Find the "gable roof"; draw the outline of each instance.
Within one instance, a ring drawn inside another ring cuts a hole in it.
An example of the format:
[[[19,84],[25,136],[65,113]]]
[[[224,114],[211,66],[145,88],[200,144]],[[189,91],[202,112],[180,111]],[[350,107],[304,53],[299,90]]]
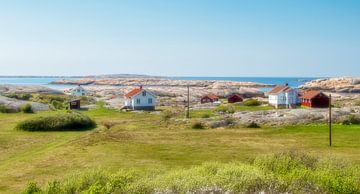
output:
[[[233,93],[228,96],[227,97],[227,98],[231,98],[235,96],[243,99],[243,96],[241,94],[237,93]]]
[[[311,99],[314,98],[320,94],[324,94],[320,91],[316,90],[309,90],[311,91],[304,92],[301,96],[301,98],[307,99]]]
[[[124,95],[128,98],[130,98],[135,96],[141,92],[142,92],[143,88],[142,90],[142,87],[138,87],[140,88],[136,88],[132,90],[126,94]]]
[[[151,92],[147,90],[142,88],[142,86],[139,87],[132,90],[126,94],[125,93],[125,97],[130,98],[131,98],[138,95],[139,94],[144,91],[145,91],[152,96],[155,97],[155,95]]]
[[[292,89],[286,85],[281,85],[283,86],[277,86],[270,91],[269,94],[276,94],[283,91],[290,89]]]
[[[80,85],[78,85],[78,86],[72,89],[73,90],[81,90],[85,91],[85,89]]]
[[[211,93],[209,94],[208,94],[202,97],[202,98],[206,98],[206,97],[214,100],[218,99],[218,96],[215,95]]]

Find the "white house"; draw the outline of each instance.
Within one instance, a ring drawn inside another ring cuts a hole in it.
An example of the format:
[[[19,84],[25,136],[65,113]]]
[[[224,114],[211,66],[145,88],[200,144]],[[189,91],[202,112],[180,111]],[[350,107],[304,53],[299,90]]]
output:
[[[78,85],[77,87],[72,89],[71,91],[71,95],[74,96],[78,97],[82,96],[86,96],[88,93],[82,86]]]
[[[156,97],[154,94],[140,86],[139,88],[136,88],[131,91],[125,95],[125,107],[129,109],[136,110],[155,110],[156,101]]]
[[[268,93],[269,104],[276,107],[277,108],[294,108],[299,102],[299,98],[298,91],[288,86],[288,84],[284,84],[286,85],[278,86],[276,87],[269,92]]]

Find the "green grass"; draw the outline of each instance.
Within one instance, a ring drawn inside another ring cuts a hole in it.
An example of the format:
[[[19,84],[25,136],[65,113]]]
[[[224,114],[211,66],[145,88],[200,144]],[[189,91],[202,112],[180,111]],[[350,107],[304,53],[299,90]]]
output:
[[[80,173],[65,179],[52,181],[40,189],[36,183],[30,183],[24,192],[31,193],[35,191],[48,194],[53,193],[151,193],[159,192],[170,193],[181,193],[198,192],[202,190],[223,192],[228,191],[238,193],[259,193],[263,191],[270,193],[360,193],[360,170],[359,166],[355,167],[341,160],[325,160],[305,154],[293,152],[288,152],[261,157],[257,157],[254,161],[249,163],[240,162],[226,163],[207,163],[187,169],[180,169],[164,171],[154,171],[144,172],[126,169],[118,171],[117,173],[98,170]]]
[[[14,113],[10,114],[0,114],[0,193],[20,193],[30,181],[36,181],[40,185],[44,185],[49,181],[66,177],[77,172],[81,173],[90,169],[104,168],[109,172],[114,173],[122,169],[133,169],[146,172],[152,169],[157,169],[161,171],[180,170],[193,167],[208,162],[226,163],[233,162],[251,162],[254,158],[271,153],[292,150],[299,150],[321,158],[332,157],[342,158],[356,165],[360,165],[360,125],[333,125],[333,147],[328,147],[328,130],[326,125],[304,125],[272,128],[264,127],[257,129],[250,129],[239,127],[216,129],[195,130],[190,128],[192,121],[186,121],[179,118],[173,118],[168,122],[162,122],[161,115],[154,113],[129,113],[103,109],[96,109],[82,112],[96,121],[99,125],[95,130],[76,132],[27,132],[14,130],[17,123],[24,120],[41,116],[56,115],[59,111],[49,112],[39,112],[35,114]],[[108,122],[115,124],[108,130],[100,124]]]

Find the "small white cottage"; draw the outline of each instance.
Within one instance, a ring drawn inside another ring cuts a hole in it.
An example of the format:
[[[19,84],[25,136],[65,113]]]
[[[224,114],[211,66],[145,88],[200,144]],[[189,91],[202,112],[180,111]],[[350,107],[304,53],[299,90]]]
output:
[[[125,107],[129,109],[136,110],[155,110],[156,101],[156,97],[154,94],[140,86],[139,88],[136,88],[131,91],[125,95]]]
[[[76,97],[85,96],[89,93],[81,86],[79,84],[77,87],[72,89],[71,91],[71,95]]]
[[[284,84],[286,85],[278,86],[276,87],[269,92],[268,91],[268,96],[269,104],[277,108],[294,108],[299,102],[299,98],[298,91],[288,86],[288,84]]]

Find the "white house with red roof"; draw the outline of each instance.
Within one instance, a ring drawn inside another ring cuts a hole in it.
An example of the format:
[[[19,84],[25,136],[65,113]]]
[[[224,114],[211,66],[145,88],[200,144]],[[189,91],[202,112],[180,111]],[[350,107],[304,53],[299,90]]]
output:
[[[140,87],[134,89],[129,92],[130,93],[125,94],[125,107],[129,109],[136,110],[155,110],[156,102],[156,97],[153,93],[148,90],[144,89],[141,85]]]
[[[297,89],[292,88],[287,85],[289,84],[285,84],[285,85],[278,86],[274,88],[269,92],[268,93],[268,99],[269,104],[276,107],[277,108],[293,108],[298,104],[300,103],[299,96]]]

